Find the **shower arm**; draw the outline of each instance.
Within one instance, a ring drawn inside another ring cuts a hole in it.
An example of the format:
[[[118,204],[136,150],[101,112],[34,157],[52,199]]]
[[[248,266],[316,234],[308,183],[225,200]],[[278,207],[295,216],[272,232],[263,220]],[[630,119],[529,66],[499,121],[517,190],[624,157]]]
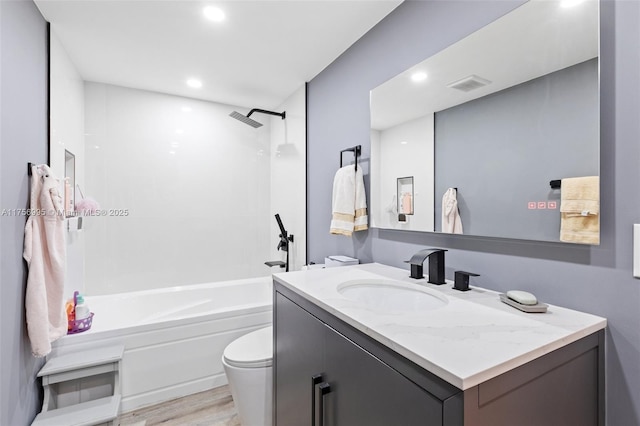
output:
[[[249,117],[255,112],[272,115],[279,116],[284,120],[286,116],[286,110],[281,113],[277,113],[277,112],[260,109],[255,108],[250,110],[250,112],[245,117]]]

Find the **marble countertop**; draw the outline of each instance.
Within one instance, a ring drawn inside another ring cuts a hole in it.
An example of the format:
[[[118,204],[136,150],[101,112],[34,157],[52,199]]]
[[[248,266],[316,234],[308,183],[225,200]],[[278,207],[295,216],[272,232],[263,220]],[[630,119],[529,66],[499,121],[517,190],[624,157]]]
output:
[[[408,270],[374,263],[354,266],[330,268],[274,274],[275,280],[296,293],[463,391],[606,327],[606,318],[550,305],[546,313],[524,313],[500,301],[498,292],[471,286],[471,291],[461,292],[453,289],[452,280],[440,286],[427,283],[426,279],[416,280],[409,277]],[[445,297],[448,302],[437,309],[418,312],[386,312],[366,308],[361,303],[348,299],[338,291],[338,286],[346,281],[379,279],[400,281],[412,288],[416,288]]]

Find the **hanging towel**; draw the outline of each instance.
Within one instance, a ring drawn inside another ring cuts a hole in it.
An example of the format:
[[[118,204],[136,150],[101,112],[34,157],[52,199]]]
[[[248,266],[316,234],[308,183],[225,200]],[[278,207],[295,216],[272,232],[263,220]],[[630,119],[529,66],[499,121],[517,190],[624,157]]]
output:
[[[580,243],[585,244],[599,244],[600,227],[599,204],[599,176],[588,176],[590,177],[567,178],[561,180],[561,202],[560,209],[561,217],[560,240],[564,242]]]
[[[363,176],[361,169],[355,170],[355,165],[349,165],[339,169],[334,177],[332,203],[332,218],[330,228],[330,233],[333,234],[351,236],[353,231],[359,231],[368,229],[368,223],[367,208]]]
[[[462,221],[461,220],[458,208],[457,199],[457,191],[453,188],[448,188],[442,199],[442,232],[448,233],[461,234],[463,233]]]
[[[60,182],[46,165],[32,166],[32,167],[30,202],[32,213],[28,218],[26,224],[23,256],[28,266],[28,274],[25,301],[27,328],[33,355],[37,357],[43,357],[51,351],[51,343],[67,333],[67,320],[63,301],[66,249],[64,230],[63,203],[59,190]]]

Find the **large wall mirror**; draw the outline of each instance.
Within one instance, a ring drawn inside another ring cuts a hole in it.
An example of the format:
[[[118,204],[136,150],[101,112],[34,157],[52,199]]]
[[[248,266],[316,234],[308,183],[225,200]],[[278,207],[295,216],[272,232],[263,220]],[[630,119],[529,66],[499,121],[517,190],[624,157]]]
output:
[[[599,244],[599,13],[597,0],[550,1],[530,0],[499,19],[393,78],[371,91],[371,218],[373,227],[428,232],[445,232],[516,239]],[[397,179],[412,176],[412,194],[400,191]],[[397,207],[410,202],[412,215],[403,214]]]

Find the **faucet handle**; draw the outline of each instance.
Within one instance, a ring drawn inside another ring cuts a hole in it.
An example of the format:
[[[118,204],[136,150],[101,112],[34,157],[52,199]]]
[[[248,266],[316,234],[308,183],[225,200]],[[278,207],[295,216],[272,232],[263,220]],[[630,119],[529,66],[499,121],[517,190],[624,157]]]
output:
[[[470,290],[469,285],[469,276],[481,276],[475,273],[463,271],[455,271],[454,287],[453,288],[460,291],[466,291]]]

